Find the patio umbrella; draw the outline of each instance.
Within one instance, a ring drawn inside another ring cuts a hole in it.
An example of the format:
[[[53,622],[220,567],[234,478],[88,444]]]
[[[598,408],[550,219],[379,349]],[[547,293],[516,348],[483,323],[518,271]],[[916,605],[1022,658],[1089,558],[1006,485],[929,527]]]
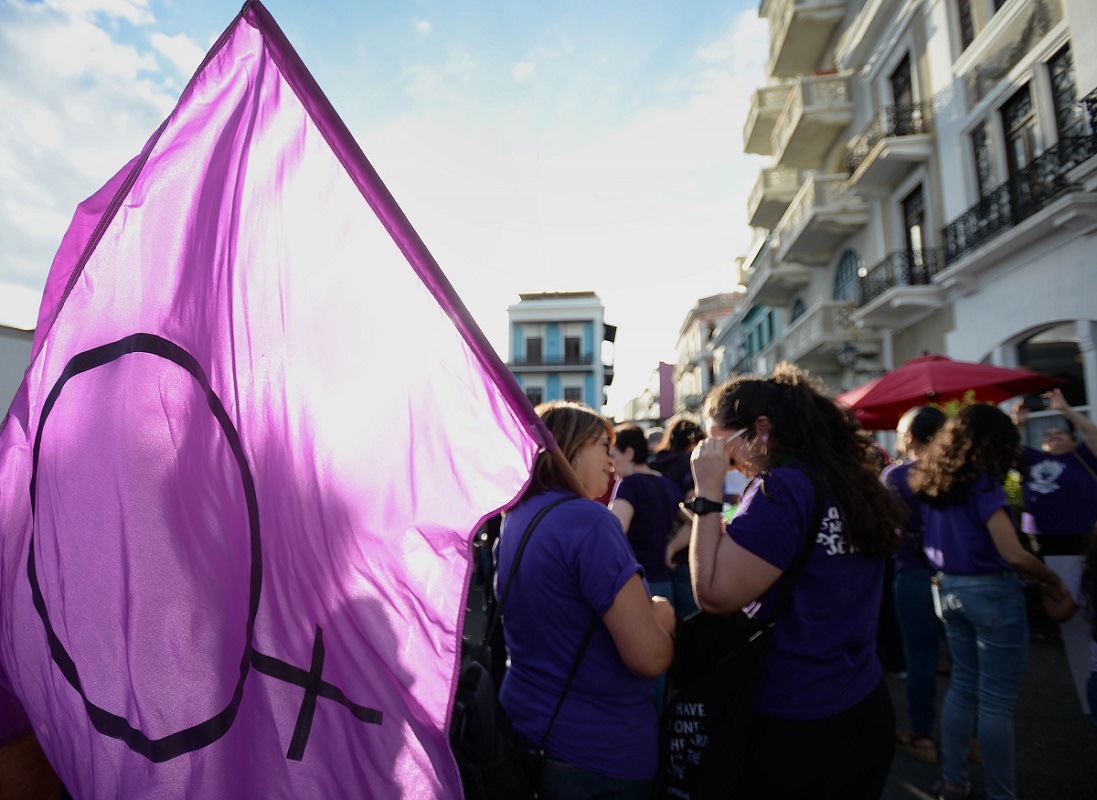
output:
[[[1065,381],[1036,372],[954,360],[942,355],[928,354],[911,359],[901,366],[859,387],[838,395],[834,400],[853,409],[863,427],[870,430],[892,429],[904,412],[916,406],[934,403],[941,404],[954,399],[963,399],[970,390],[978,402],[999,403],[1016,396],[1050,388]]]

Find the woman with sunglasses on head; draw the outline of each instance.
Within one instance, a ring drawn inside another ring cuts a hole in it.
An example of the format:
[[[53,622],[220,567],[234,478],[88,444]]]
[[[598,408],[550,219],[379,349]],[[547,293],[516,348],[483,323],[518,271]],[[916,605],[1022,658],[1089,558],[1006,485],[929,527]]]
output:
[[[781,363],[769,379],[735,378],[710,391],[704,406],[710,437],[695,450],[692,463],[699,498],[689,558],[700,608],[713,613],[731,613],[749,606],[757,617],[770,620],[786,574],[804,545],[809,548],[806,564],[783,614],[777,619],[746,741],[742,794],[746,798],[878,798],[883,791],[894,750],[894,716],[875,646],[886,558],[895,544],[900,511],[871,466],[870,442],[829,398],[821,394],[795,366]],[[752,479],[735,515],[724,530],[719,512],[724,475],[730,464]],[[823,492],[822,519],[816,528],[816,481]]]
[[[960,800],[967,796],[969,742],[975,734],[980,745],[987,796],[992,800],[1016,799],[1014,768],[1015,750],[1013,716],[1027,652],[1029,636],[1025,601],[1018,572],[1048,585],[1056,598],[1063,592],[1060,578],[1021,545],[1002,483],[1015,458],[1019,437],[1008,416],[994,405],[978,404],[964,407],[944,424],[911,472],[909,484],[922,503],[925,553],[937,572],[938,612],[944,622],[952,664],[950,681],[941,715],[942,780],[937,795],[940,800]]]
[[[538,512],[560,499],[569,499],[550,510],[532,531],[501,611],[509,663],[498,695],[518,734],[530,750],[537,750],[549,730],[539,797],[549,800],[578,800],[597,797],[648,800],[657,759],[657,719],[654,704],[655,678],[667,669],[673,656],[674,611],[664,597],[652,597],[619,521],[607,508],[591,499],[606,494],[613,472],[613,426],[591,408],[576,402],[556,401],[537,406],[536,411],[554,437],[574,476],[545,451],[535,461],[531,484],[516,506],[505,514],[498,546],[497,592],[505,585],[523,535]],[[550,722],[575,664],[579,664],[554,722]],[[594,630],[582,657],[577,660],[588,630]]]

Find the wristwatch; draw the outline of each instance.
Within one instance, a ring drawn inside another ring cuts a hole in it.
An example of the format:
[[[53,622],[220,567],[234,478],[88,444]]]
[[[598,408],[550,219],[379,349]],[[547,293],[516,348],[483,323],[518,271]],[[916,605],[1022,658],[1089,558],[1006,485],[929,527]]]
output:
[[[723,504],[700,496],[696,496],[689,501],[680,503],[680,508],[696,515],[701,516],[712,513],[721,513],[723,510]]]

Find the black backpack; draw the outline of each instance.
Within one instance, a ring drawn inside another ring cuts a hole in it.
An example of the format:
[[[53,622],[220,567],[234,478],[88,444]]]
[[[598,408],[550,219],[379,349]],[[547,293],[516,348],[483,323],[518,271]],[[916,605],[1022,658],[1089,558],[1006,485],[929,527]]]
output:
[[[570,496],[553,502],[539,511],[524,533],[506,582],[497,602],[492,599],[490,570],[481,570],[480,581],[484,593],[487,622],[482,639],[476,644],[463,639],[462,659],[450,728],[451,748],[460,772],[466,800],[517,800],[535,797],[540,778],[539,770],[545,756],[544,745],[598,621],[597,616],[588,630],[544,736],[538,755],[530,754],[519,744],[508,716],[498,700],[498,686],[506,659],[501,628],[501,608],[517,572],[522,553],[533,530],[549,511],[559,504],[577,498]],[[490,546],[490,539],[476,546]]]

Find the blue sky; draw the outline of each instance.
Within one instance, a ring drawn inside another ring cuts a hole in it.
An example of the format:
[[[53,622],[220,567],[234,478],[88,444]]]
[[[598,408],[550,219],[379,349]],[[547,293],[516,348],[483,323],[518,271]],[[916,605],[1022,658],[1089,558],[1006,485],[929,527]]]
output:
[[[742,154],[742,128],[752,91],[762,82],[768,37],[754,1],[488,2],[413,0],[376,2],[271,0],[265,3],[355,136],[501,356],[506,357],[506,309],[524,291],[595,290],[605,303],[607,321],[619,326],[609,412],[643,389],[658,360],[671,360],[680,324],[696,298],[734,288],[733,260],[750,246],[744,205],[762,162]],[[239,11],[240,3],[199,0],[0,0],[0,324],[32,325],[45,275],[74,208],[136,153],[169,111],[208,47]]]

